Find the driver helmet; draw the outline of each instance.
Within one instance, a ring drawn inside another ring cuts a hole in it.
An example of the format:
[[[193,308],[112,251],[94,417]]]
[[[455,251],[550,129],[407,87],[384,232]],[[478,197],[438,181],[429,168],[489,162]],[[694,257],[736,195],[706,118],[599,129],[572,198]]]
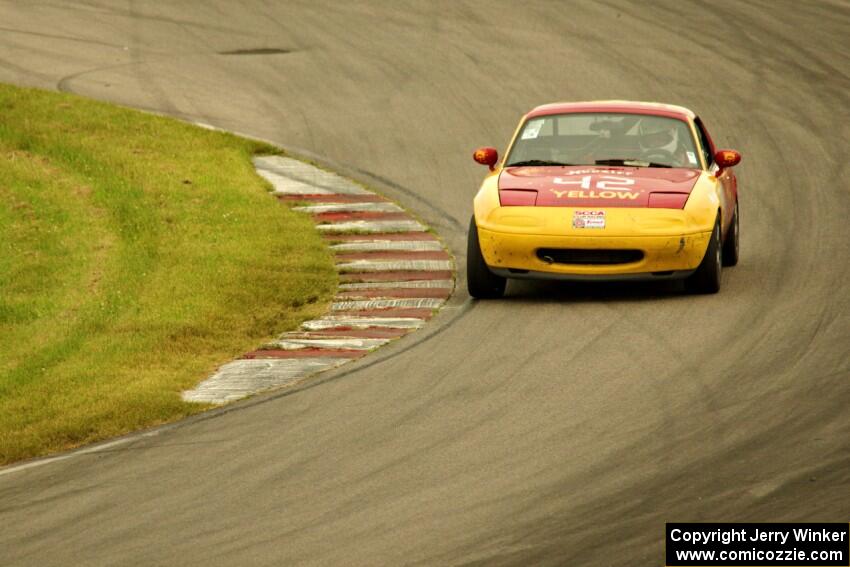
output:
[[[651,119],[642,119],[638,125],[639,143],[642,150],[662,150],[670,153],[674,153],[678,145],[678,129],[672,124],[665,120]]]

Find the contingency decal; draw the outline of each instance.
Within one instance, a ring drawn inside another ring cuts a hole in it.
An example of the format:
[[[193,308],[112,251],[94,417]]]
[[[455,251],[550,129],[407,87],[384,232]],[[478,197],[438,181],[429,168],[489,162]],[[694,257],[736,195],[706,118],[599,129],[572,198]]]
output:
[[[525,128],[521,137],[522,140],[531,139],[536,139],[538,136],[544,122],[543,118],[530,121],[526,124]]]
[[[691,165],[696,165],[697,161],[696,156],[694,152],[687,151],[686,153],[688,160]]]
[[[579,228],[600,229],[605,228],[605,210],[575,210],[572,223],[574,228]]]

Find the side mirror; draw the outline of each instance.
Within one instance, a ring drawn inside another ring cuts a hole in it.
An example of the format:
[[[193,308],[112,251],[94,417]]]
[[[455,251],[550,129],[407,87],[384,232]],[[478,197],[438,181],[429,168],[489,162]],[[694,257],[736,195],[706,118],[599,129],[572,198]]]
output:
[[[491,147],[482,147],[475,150],[473,157],[475,161],[481,164],[489,166],[490,171],[493,171],[495,165],[498,161],[498,153],[496,149]]]
[[[720,169],[717,174],[719,176],[722,172],[722,170],[737,165],[741,160],[741,154],[734,150],[718,150],[714,156],[715,161]]]
[[[741,159],[741,154],[734,150],[720,150],[716,152],[714,157],[717,164],[722,168],[732,167],[738,164]]]

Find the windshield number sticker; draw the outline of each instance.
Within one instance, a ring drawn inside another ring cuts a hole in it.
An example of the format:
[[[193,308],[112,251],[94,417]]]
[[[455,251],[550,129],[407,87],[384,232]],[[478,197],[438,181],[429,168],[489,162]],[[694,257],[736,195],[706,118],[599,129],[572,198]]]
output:
[[[695,153],[690,151],[687,151],[686,153],[688,160],[690,164],[695,165],[697,164],[697,161]]]
[[[582,228],[593,229],[604,229],[606,223],[604,210],[577,210],[574,211],[572,224],[573,228],[584,229]]]
[[[526,125],[521,137],[522,140],[533,139],[537,138],[545,120],[541,119],[535,120],[529,121]]]

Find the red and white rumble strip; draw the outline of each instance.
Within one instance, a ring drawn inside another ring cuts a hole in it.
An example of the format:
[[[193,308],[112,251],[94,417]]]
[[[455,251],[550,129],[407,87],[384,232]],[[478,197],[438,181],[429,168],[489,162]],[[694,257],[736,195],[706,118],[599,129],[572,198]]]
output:
[[[422,326],[447,299],[453,290],[453,266],[450,256],[424,225],[407,214],[401,207],[349,180],[300,161],[279,156],[255,157],[254,164],[259,174],[273,185],[275,195],[282,201],[300,203],[293,209],[312,215],[320,231],[336,255],[341,284],[328,313],[319,319],[303,322],[300,330],[283,334],[276,341],[223,366],[194,389],[182,393],[185,401],[221,404],[248,396],[261,391],[292,384],[309,375],[341,365]]]

